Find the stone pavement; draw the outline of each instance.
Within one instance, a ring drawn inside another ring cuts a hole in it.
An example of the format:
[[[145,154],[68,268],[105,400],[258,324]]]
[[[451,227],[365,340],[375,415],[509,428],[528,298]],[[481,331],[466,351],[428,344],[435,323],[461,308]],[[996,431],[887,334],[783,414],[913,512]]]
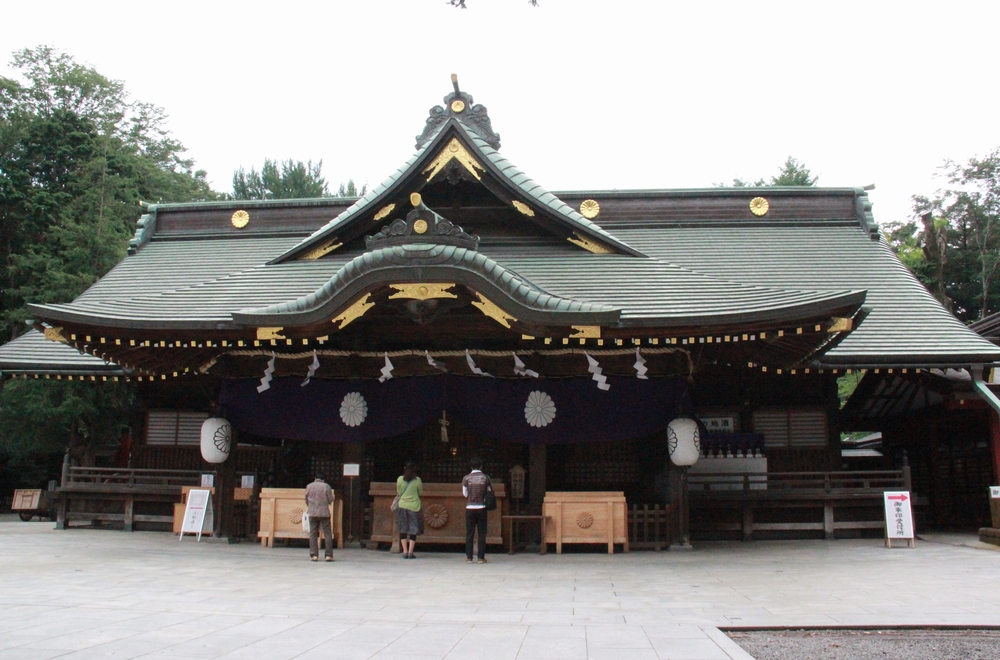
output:
[[[494,554],[487,565],[466,565],[462,554],[420,552],[412,562],[388,553],[356,549],[339,551],[334,564],[308,562],[306,548],[265,549],[255,544],[212,544],[166,534],[82,529],[55,531],[51,522],[0,521],[0,660],[60,658],[248,658],[549,660],[553,659],[718,660],[751,658],[717,628],[738,626],[1000,625],[1000,552],[964,536],[943,536],[909,549],[885,550],[879,540],[766,542],[698,544],[692,553],[568,554]]]

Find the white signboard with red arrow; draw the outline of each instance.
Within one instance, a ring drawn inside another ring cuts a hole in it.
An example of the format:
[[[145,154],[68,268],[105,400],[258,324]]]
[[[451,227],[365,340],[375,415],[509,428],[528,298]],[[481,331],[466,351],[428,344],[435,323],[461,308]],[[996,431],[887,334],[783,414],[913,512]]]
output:
[[[884,501],[886,525],[886,546],[891,548],[893,539],[907,540],[907,546],[914,547],[914,535],[910,493],[906,491],[885,491],[884,496]]]

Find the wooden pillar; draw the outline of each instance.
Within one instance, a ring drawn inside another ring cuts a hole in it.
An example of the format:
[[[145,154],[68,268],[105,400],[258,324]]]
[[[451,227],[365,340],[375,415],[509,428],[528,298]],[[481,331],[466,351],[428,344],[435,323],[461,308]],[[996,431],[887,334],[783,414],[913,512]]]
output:
[[[361,497],[361,490],[360,477],[343,477],[343,492],[339,494],[344,503],[344,514],[345,518],[344,533],[346,537],[345,541],[353,543],[358,541],[362,538],[363,530],[363,505]],[[343,450],[343,463],[356,463],[363,466],[365,462],[365,444],[361,442],[345,443]]]
[[[526,477],[528,494],[528,515],[541,515],[546,490],[547,454],[547,446],[542,444],[533,444],[529,446],[528,469]],[[528,538],[531,543],[536,541],[544,547],[544,539],[539,531],[539,536],[535,536],[534,526],[528,526]]]
[[[230,538],[235,530],[235,519],[234,490],[236,486],[236,459],[238,445],[236,433],[234,428],[231,444],[230,454],[224,462],[216,466],[215,480],[214,515],[213,537],[219,539]]]
[[[996,484],[1000,479],[1000,415],[992,409],[988,409],[987,412],[989,419],[989,425],[993,474],[992,483]]]
[[[130,494],[126,494],[124,502],[124,512],[123,531],[132,532],[134,528],[133,526],[134,522],[134,495]]]
[[[546,489],[547,453],[547,445],[537,444],[529,445],[528,485],[529,495],[529,511],[531,515],[540,515],[542,511],[542,506]]]

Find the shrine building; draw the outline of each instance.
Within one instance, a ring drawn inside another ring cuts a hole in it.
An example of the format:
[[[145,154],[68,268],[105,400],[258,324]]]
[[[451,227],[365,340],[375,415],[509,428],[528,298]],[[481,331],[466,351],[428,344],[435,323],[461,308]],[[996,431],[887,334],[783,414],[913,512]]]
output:
[[[951,370],[988,374],[1000,351],[945,310],[898,260],[878,229],[865,189],[809,187],[548,191],[505,158],[490,116],[453,78],[453,89],[424,121],[408,162],[385,164],[390,176],[362,197],[147,205],[123,261],[73,302],[30,305],[35,330],[0,348],[2,377],[136,382],[142,410],[132,425],[127,462],[105,468],[216,472],[218,487],[252,475],[249,508],[260,487],[302,487],[321,470],[350,507],[345,534],[360,540],[379,536],[373,484],[394,482],[409,458],[426,484],[459,482],[474,454],[485,459],[485,471],[506,485],[505,511],[539,512],[547,492],[621,492],[628,503],[633,547],[654,542],[640,524],[663,525],[653,536],[677,540],[679,484],[671,466],[666,427],[679,416],[700,419],[700,460],[688,471],[693,538],[858,534],[878,527],[865,508],[880,504],[879,486],[911,487],[905,436],[865,471],[852,469],[842,455],[841,431],[867,429],[840,409],[837,379],[856,370],[881,379],[920,379]],[[235,436],[230,459],[218,467],[204,462],[199,446],[201,425],[210,415],[230,421]],[[136,503],[126,526],[164,522],[164,502]],[[806,492],[786,508],[770,509],[760,493]],[[983,468],[996,480],[1000,454],[993,445],[983,455]],[[523,497],[510,475],[517,465],[526,470]],[[342,476],[344,464],[360,465],[354,483]],[[932,479],[917,496],[934,498]],[[235,504],[222,494],[223,514]]]

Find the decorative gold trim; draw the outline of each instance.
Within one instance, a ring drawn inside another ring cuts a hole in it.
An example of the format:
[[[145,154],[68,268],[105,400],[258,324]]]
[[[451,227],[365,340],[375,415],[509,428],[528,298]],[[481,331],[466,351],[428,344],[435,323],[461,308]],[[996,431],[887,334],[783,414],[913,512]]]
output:
[[[586,238],[582,237],[578,234],[574,233],[574,237],[568,237],[567,240],[572,243],[579,246],[592,253],[599,254],[613,254],[612,250],[601,245]]]
[[[581,203],[579,211],[582,216],[588,219],[592,219],[598,216],[600,212],[600,206],[598,202],[592,199],[587,199]]]
[[[413,227],[414,232],[418,234],[424,234],[428,229],[428,225],[426,221],[422,219],[419,219],[414,222]]]
[[[532,217],[535,215],[534,211],[526,204],[518,200],[513,200],[512,204],[519,212],[527,216]]]
[[[457,298],[458,296],[446,290],[457,285],[454,283],[414,283],[412,284],[389,284],[398,291],[388,297],[391,299],[409,299],[424,300],[438,298]]]
[[[470,154],[457,138],[452,138],[450,142],[444,146],[437,156],[423,171],[423,173],[431,172],[427,177],[427,181],[431,180],[453,159],[457,160],[462,165],[478,180],[481,180],[478,170],[485,172],[485,168]]]
[[[763,216],[769,211],[769,203],[764,197],[755,197],[750,202],[749,206],[751,213],[759,217]]]
[[[65,336],[62,334],[63,328],[61,327],[48,327],[44,329],[44,336],[46,340],[63,343],[69,343]]]
[[[465,103],[461,100],[454,100],[451,104],[451,110],[456,113],[460,113],[464,111],[465,107]]]
[[[835,317],[831,319],[833,322],[827,330],[828,333],[846,332],[853,330],[853,322],[851,318],[841,317]]]
[[[601,338],[601,326],[571,326],[577,333],[570,335],[570,338],[578,338],[582,339],[591,338]]]
[[[241,229],[245,227],[249,223],[250,217],[248,213],[244,210],[238,210],[231,215],[231,222],[234,227]]]
[[[375,303],[367,302],[372,294],[368,293],[349,307],[337,317],[333,318],[331,322],[341,322],[337,330],[342,330],[350,323],[364,315],[370,308],[375,306]]]
[[[511,327],[509,321],[517,322],[517,319],[503,311],[503,310],[480,293],[476,292],[480,302],[472,301],[473,305],[480,309],[483,314],[495,320],[503,326],[509,329]]]
[[[381,220],[389,215],[395,208],[395,204],[392,203],[385,206],[378,211],[375,215],[373,219],[377,221]]]
[[[300,260],[316,260],[328,254],[342,246],[344,244],[337,241],[337,236],[330,240],[304,254],[300,258]]]
[[[283,327],[260,327],[256,329],[256,336],[257,340],[267,340],[284,339],[286,338],[283,333]]]
[[[414,192],[410,194],[410,202],[413,207],[419,207],[422,202],[422,195],[418,192]]]

